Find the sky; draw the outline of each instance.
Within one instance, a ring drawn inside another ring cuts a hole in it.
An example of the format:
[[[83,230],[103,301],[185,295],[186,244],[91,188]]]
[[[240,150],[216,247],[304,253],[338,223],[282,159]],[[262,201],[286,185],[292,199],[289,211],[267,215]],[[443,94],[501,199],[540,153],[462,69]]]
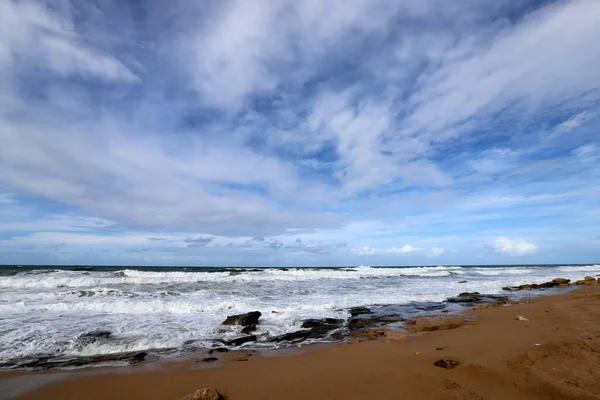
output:
[[[134,0],[5,0],[0,3],[0,264],[292,266],[600,263],[600,0],[218,0]]]

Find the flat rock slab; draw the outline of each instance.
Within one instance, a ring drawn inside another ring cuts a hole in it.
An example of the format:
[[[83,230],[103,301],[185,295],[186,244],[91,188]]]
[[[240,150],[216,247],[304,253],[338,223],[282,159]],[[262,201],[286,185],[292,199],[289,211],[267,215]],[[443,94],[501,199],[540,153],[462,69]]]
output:
[[[441,318],[434,317],[430,318],[418,318],[412,321],[411,327],[410,325],[408,329],[411,332],[430,332],[454,329],[464,325],[468,322],[467,319],[458,317],[448,318]]]

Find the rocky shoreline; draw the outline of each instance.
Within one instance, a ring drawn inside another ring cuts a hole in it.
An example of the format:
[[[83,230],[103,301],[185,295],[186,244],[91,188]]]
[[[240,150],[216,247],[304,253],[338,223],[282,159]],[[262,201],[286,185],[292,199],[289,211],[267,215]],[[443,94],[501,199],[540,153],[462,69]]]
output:
[[[375,305],[367,307],[355,307],[347,310],[350,315],[346,320],[329,318],[304,320],[299,330],[272,337],[259,337],[253,333],[260,323],[261,311],[253,311],[243,314],[228,316],[221,325],[239,327],[240,336],[230,340],[216,340],[212,349],[204,349],[193,347],[193,341],[185,342],[183,348],[153,349],[142,351],[83,356],[59,356],[41,355],[0,362],[0,370],[24,370],[33,371],[68,368],[78,368],[113,363],[127,364],[131,365],[156,360],[167,354],[176,354],[185,351],[203,351],[212,356],[200,360],[206,362],[217,361],[216,353],[225,353],[231,350],[252,348],[252,343],[269,343],[296,346],[308,341],[325,341],[336,342],[373,340],[381,338],[388,340],[401,340],[412,334],[452,329],[471,322],[461,311],[501,306],[518,303],[509,293],[514,292],[539,290],[598,284],[600,280],[587,275],[584,279],[573,282],[563,278],[556,278],[551,281],[540,284],[525,284],[518,286],[502,288],[510,295],[484,294],[477,292],[463,292],[440,303],[414,303],[410,305],[412,311],[401,305]],[[112,332],[101,330],[87,333],[76,339],[76,344],[82,347],[92,343],[112,340]],[[447,307],[451,305],[461,306],[452,313]]]

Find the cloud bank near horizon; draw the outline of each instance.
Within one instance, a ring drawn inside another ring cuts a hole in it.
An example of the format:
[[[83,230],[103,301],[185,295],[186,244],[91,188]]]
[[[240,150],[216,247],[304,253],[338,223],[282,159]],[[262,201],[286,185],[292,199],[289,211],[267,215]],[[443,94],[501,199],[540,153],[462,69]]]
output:
[[[0,5],[0,255],[3,263],[202,265],[346,265],[469,264],[593,262],[600,260],[600,186],[600,90],[600,3],[594,0],[539,1],[535,0],[457,1],[428,0],[297,2],[289,0],[175,1],[167,8],[155,2],[9,0]]]

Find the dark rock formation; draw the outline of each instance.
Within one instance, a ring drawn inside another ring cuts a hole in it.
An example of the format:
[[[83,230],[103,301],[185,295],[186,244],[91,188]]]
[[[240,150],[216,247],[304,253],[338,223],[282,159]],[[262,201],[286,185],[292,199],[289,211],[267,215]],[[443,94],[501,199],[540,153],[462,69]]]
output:
[[[250,324],[252,325],[248,325],[243,328],[242,327],[241,333],[244,334],[249,334],[257,330],[257,328],[256,324]]]
[[[517,286],[507,287],[503,287],[503,290],[508,291],[534,290],[540,289],[544,289],[558,287],[564,287],[569,285],[570,280],[563,278],[556,278],[551,281],[540,284],[526,284]]]
[[[238,338],[225,342],[226,345],[231,346],[240,346],[243,344],[250,342],[255,342],[257,339],[257,337],[253,335],[249,336],[246,336]]]
[[[458,295],[459,296],[446,299],[446,302],[453,303],[459,303],[467,305],[471,305],[485,303],[493,303],[504,304],[509,301],[508,297],[504,296],[494,295],[483,295],[478,292],[474,292],[470,293],[469,292],[465,292]]]
[[[303,328],[311,329],[318,328],[326,328],[331,329],[338,328],[342,326],[345,320],[340,319],[326,318],[324,319],[311,319],[305,320],[301,326]]]
[[[460,365],[460,362],[456,360],[452,359],[441,359],[433,363],[435,366],[447,369],[453,369],[459,365]]]
[[[148,352],[126,352],[122,353],[99,355],[67,358],[44,356],[34,358],[10,360],[4,363],[0,364],[0,367],[12,369],[22,369],[45,370],[55,368],[60,368],[79,367],[102,363],[113,362],[127,362],[131,364],[136,364],[145,360]]]
[[[218,361],[218,358],[214,357],[208,357],[201,360],[203,362],[213,362]]]
[[[245,326],[258,324],[259,319],[262,314],[258,311],[254,311],[244,314],[228,316],[222,325],[240,325]]]
[[[373,314],[373,311],[366,307],[354,307],[349,310],[351,317],[355,317],[359,315],[364,315]]]
[[[216,352],[221,353],[225,353],[229,352],[229,349],[224,347],[220,347],[218,348],[210,349],[209,354],[212,354]]]
[[[95,331],[89,332],[78,337],[76,343],[75,342],[76,347],[81,348],[96,342],[109,339],[112,334],[109,330],[97,330]]]

